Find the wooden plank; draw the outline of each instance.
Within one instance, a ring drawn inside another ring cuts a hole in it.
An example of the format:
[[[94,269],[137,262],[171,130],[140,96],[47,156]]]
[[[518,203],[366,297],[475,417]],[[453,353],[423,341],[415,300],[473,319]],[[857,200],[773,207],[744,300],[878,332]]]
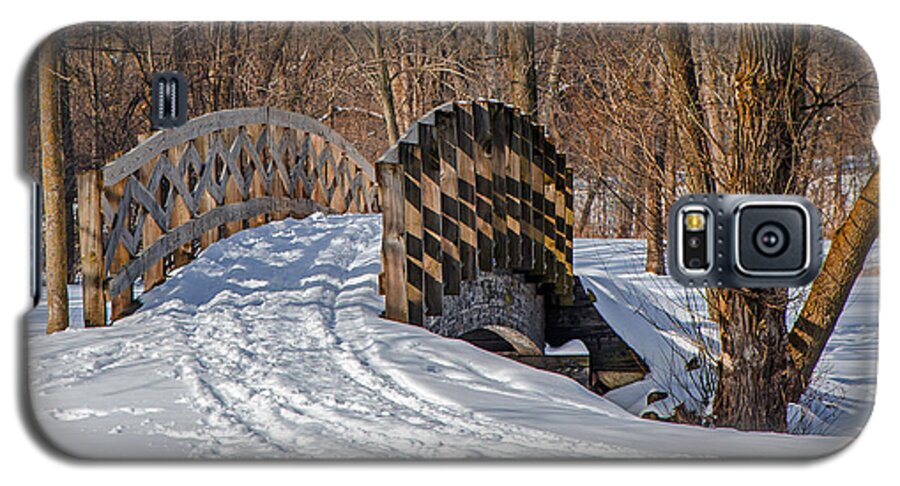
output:
[[[541,128],[529,122],[528,127],[532,149],[531,191],[532,195],[531,205],[532,217],[533,258],[534,262],[532,276],[541,280],[546,270],[546,253],[544,249],[544,212],[545,208],[544,191],[544,155],[543,134]]]
[[[470,106],[472,111],[476,183],[476,211],[477,255],[478,267],[480,271],[489,272],[493,270],[494,262],[493,187],[493,163],[491,151],[491,126],[489,113],[482,104],[472,102]]]
[[[555,227],[555,242],[554,253],[556,261],[555,283],[555,290],[558,296],[565,295],[566,281],[567,272],[565,255],[566,247],[565,226],[566,228],[566,202],[565,198],[566,182],[566,160],[565,155],[557,152],[556,157],[556,172],[554,177],[555,183],[556,199],[555,210],[556,208]]]
[[[191,203],[177,189],[176,181],[171,181],[169,189],[174,196],[174,208],[172,209],[171,220],[169,227],[169,231],[171,231],[179,226],[188,222],[192,217],[190,209]],[[185,184],[189,184],[186,164],[183,163],[183,158],[187,148],[187,143],[171,147],[167,150],[167,157],[179,170],[179,176],[183,178]],[[174,268],[179,268],[192,261],[192,252],[191,243],[187,242],[173,252],[173,264]]]
[[[477,252],[476,201],[476,189],[475,158],[474,149],[475,145],[473,136],[474,122],[470,111],[463,106],[455,105],[454,112],[456,116],[457,142],[458,190],[460,215],[460,243],[461,275],[462,279],[469,281],[475,280],[477,272],[476,261]]]
[[[422,208],[422,166],[419,146],[401,142],[398,146],[398,155],[404,171],[404,211],[406,242],[406,268],[408,323],[416,325],[424,325],[424,254]]]
[[[270,125],[269,128],[268,139],[269,155],[272,159],[273,168],[273,172],[270,190],[273,197],[290,197],[291,185],[289,172],[294,162],[292,155],[292,150],[288,150],[290,139],[286,137],[288,132],[284,129],[279,127]],[[271,216],[273,220],[282,220],[288,217],[289,213],[282,211],[274,212]]]
[[[406,230],[405,216],[404,173],[402,164],[388,163],[378,163],[376,167],[382,207],[382,269],[381,289],[385,297],[385,318],[409,323],[409,309],[407,297],[406,254],[405,234]]]
[[[206,171],[213,171],[210,175],[210,183],[215,183],[214,173],[215,169],[215,159],[214,154],[210,155],[209,146],[210,134],[204,134],[194,140],[194,145],[202,162],[201,178]],[[198,213],[201,217],[213,209],[217,206],[216,200],[208,187],[196,196],[199,198],[198,205]],[[202,234],[199,238],[199,243],[201,250],[206,248],[218,240],[218,228],[215,228]]]
[[[174,129],[164,130],[156,133],[146,141],[104,167],[103,174],[105,185],[111,185],[119,182],[138,170],[140,166],[163,153],[172,146],[179,145],[203,135],[224,130],[233,130],[241,126],[266,123],[305,132],[317,134],[331,144],[339,147],[371,180],[375,180],[375,171],[373,166],[361,156],[349,142],[336,132],[314,119],[304,115],[265,107],[259,108],[244,108],[227,110],[206,114],[188,121],[185,125]]]
[[[520,212],[520,179],[521,169],[518,155],[513,148],[514,139],[513,130],[514,107],[502,105],[495,122],[499,122],[498,128],[495,132],[495,141],[504,161],[504,170],[506,205],[506,227],[507,251],[509,262],[509,268],[515,270],[522,270],[521,246],[522,248]]]
[[[246,156],[245,162],[248,171],[252,170],[247,200],[267,196],[266,182],[267,174],[265,167],[265,155],[257,150],[256,142],[259,138],[264,136],[264,126],[260,125],[248,125],[246,129],[247,140],[244,149]],[[248,219],[248,227],[252,228],[261,226],[267,222],[267,214],[262,214]]]
[[[574,300],[574,270],[573,266],[574,246],[574,173],[572,168],[566,168],[566,175],[565,201],[566,211],[566,226],[565,230],[566,246],[565,252],[566,272],[566,291],[560,301],[562,305],[572,305]]]
[[[441,238],[443,295],[459,295],[461,282],[460,228],[457,160],[456,140],[456,114],[438,111],[436,115],[435,126],[437,146],[440,164],[441,210]]]
[[[441,167],[434,127],[423,123],[419,123],[419,145],[421,149],[422,171],[422,213],[424,232],[423,239],[424,247],[425,293],[425,314],[429,316],[440,316],[442,311],[443,285],[441,239]]]
[[[244,200],[241,186],[243,185],[241,149],[239,141],[237,138],[238,128],[229,128],[222,131],[221,135],[224,143],[227,148],[225,152],[226,163],[225,168],[227,180],[226,181],[224,201],[225,205],[240,203]],[[225,224],[225,231],[224,238],[231,236],[242,230],[244,226],[242,221],[232,221]]]
[[[518,158],[519,166],[519,210],[520,214],[521,262],[520,270],[530,272],[534,270],[533,243],[533,237],[534,229],[532,223],[532,147],[530,133],[530,123],[520,112],[516,111],[513,117],[513,140],[512,147]]]
[[[163,232],[156,220],[149,213],[145,213],[142,231],[142,245],[144,249],[149,248],[162,236]],[[164,263],[160,261],[148,266],[143,275],[143,288],[145,293],[160,284],[165,280]],[[139,171],[140,177],[142,184],[150,191],[151,178],[156,166],[158,159],[153,159],[142,165]],[[151,194],[154,200],[160,207],[164,207],[164,202],[160,195],[161,191],[158,186]],[[139,143],[143,142],[149,135],[138,136]]]
[[[102,174],[100,169],[90,169],[77,174],[78,220],[83,296],[83,314],[85,327],[97,327],[106,325],[106,300],[103,289],[105,274],[103,253],[101,197],[103,188],[102,183]]]
[[[130,284],[125,288],[114,292],[111,290],[107,298],[111,305],[110,319],[114,321],[129,314],[137,307],[133,297],[133,289]],[[107,248],[107,252],[111,251],[113,252],[109,267],[109,272],[111,276],[124,267],[130,261],[130,256],[124,244],[120,241],[114,241],[110,240],[109,244],[111,248]],[[114,212],[118,213],[119,207],[129,179],[123,179],[119,183],[106,187],[107,199]]]
[[[557,261],[555,248],[556,226],[556,164],[557,160],[555,148],[544,136],[545,131],[543,127],[539,127],[542,136],[540,142],[543,147],[544,171],[543,175],[544,193],[544,215],[543,234],[544,240],[543,247],[546,266],[543,278],[544,282],[551,284],[555,283],[557,267]]]
[[[506,192],[506,128],[503,105],[496,102],[488,102],[491,127],[491,140],[490,144],[491,150],[493,177],[492,183],[493,215],[492,221],[494,233],[494,263],[496,267],[502,269],[509,268],[509,248],[507,235],[506,212],[507,201]]]

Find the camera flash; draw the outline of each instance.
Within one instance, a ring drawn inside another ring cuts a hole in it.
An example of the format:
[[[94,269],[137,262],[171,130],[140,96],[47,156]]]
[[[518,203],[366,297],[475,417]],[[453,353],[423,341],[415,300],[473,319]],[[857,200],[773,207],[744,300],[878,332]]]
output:
[[[706,221],[705,215],[700,212],[690,212],[685,215],[684,220],[685,228],[690,231],[700,231],[704,229]]]

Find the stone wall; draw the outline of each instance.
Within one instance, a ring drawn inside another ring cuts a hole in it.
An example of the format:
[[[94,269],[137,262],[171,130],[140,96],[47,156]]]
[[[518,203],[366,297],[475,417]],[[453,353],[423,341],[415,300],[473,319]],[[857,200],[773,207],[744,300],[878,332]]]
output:
[[[544,297],[538,293],[536,284],[526,282],[524,276],[507,272],[496,271],[487,273],[480,273],[475,281],[461,281],[460,296],[445,295],[443,299],[443,311],[441,316],[432,316],[426,317],[425,327],[431,331],[447,337],[459,337],[468,332],[478,329],[487,329],[501,336],[513,346],[519,355],[543,355],[544,341]]]

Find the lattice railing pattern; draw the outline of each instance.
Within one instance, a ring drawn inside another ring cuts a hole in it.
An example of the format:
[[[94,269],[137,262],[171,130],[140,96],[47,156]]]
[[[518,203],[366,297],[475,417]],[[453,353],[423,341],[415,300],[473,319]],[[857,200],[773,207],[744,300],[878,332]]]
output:
[[[441,316],[443,295],[459,295],[461,282],[475,280],[480,272],[503,271],[525,274],[529,280],[542,286],[558,305],[571,303],[573,292],[573,173],[547,136],[545,128],[514,107],[493,101],[447,103],[420,119],[376,164],[381,190],[384,222],[381,287],[386,299],[387,318],[422,325],[426,316]]]
[[[242,229],[289,216],[304,217],[316,211],[340,213],[379,211],[378,194],[373,167],[341,136],[313,119],[298,114],[267,108],[253,108],[216,112],[199,117],[178,128],[157,133],[103,168],[92,183],[100,201],[99,223],[89,221],[85,223],[96,227],[86,233],[102,235],[102,281],[113,304],[112,318],[116,319],[134,307],[131,289],[133,283],[143,275],[145,291],[165,279],[166,270],[186,264],[197,250]]]

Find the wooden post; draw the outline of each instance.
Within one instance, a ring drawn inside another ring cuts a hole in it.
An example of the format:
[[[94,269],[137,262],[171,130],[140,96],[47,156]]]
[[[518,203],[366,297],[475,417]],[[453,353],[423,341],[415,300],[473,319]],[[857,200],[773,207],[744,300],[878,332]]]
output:
[[[59,92],[57,75],[60,65],[59,58],[62,45],[58,40],[50,39],[40,50],[38,60],[41,157],[43,185],[46,296],[48,307],[47,334],[68,328],[68,306],[66,246],[64,163],[60,137]]]
[[[380,163],[376,166],[381,198],[383,227],[382,238],[382,254],[383,270],[382,289],[385,296],[385,318],[405,322],[409,322],[409,308],[407,302],[406,259],[404,197],[404,177],[402,164],[392,163]]]
[[[83,295],[83,312],[85,327],[98,327],[106,325],[106,301],[103,287],[105,277],[103,253],[101,199],[103,187],[101,170],[97,168],[92,168],[77,174],[78,216],[78,229],[80,249]]]

